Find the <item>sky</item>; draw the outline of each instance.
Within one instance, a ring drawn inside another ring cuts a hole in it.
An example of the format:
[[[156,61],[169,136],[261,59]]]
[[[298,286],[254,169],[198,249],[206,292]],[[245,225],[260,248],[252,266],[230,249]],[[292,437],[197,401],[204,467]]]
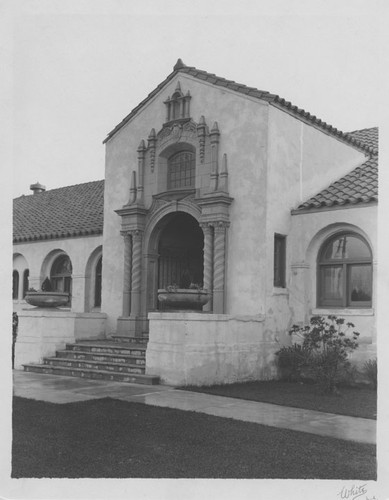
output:
[[[12,15],[11,36],[13,145],[12,149],[13,197],[31,194],[29,185],[38,181],[50,189],[104,178],[104,146],[102,142],[108,133],[171,72],[178,57],[186,64],[281,96],[344,132],[378,125],[378,86],[380,62],[383,56],[380,40],[380,1],[290,1],[242,0],[238,2],[172,0],[116,1],[81,0],[77,2],[37,1],[17,2]]]

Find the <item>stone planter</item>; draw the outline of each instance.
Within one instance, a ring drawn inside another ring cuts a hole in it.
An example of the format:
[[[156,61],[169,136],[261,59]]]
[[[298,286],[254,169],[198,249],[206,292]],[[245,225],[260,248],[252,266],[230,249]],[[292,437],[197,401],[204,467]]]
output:
[[[28,304],[38,307],[45,308],[51,308],[64,306],[68,305],[69,299],[69,294],[64,292],[53,292],[37,291],[35,292],[27,292],[25,299]]]
[[[210,296],[206,290],[188,289],[175,289],[173,292],[165,289],[158,289],[158,300],[164,308],[164,306],[169,309],[186,310],[196,310],[200,309],[210,300]]]

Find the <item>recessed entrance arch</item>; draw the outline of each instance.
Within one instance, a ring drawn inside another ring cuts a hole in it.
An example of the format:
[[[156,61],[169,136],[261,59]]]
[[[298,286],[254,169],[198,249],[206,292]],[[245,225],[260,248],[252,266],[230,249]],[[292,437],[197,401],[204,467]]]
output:
[[[157,298],[157,289],[171,285],[175,285],[180,288],[188,288],[191,283],[203,286],[204,262],[204,234],[195,218],[187,213],[178,211],[165,215],[156,225],[152,233],[149,244],[148,289],[148,311],[159,309]]]

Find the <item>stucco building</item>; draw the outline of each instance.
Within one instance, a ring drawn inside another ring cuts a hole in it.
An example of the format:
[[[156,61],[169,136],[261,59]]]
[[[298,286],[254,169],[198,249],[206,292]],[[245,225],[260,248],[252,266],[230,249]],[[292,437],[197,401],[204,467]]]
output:
[[[288,339],[287,331],[293,323],[306,323],[312,314],[337,314],[353,322],[361,333],[360,347],[354,359],[357,363],[376,355],[377,174],[378,130],[374,128],[345,134],[273,94],[245,86],[187,66],[179,59],[171,74],[106,136],[106,154],[105,180],[41,193],[15,199],[14,270],[19,291],[13,295],[17,307],[27,284],[25,271],[29,268],[30,286],[38,286],[47,275],[60,287],[73,287],[68,311],[79,318],[74,339],[115,336],[120,340],[148,338],[144,370],[168,384],[201,384],[276,377],[274,353]],[[181,286],[186,281],[207,289],[210,301],[195,310],[168,310],[158,300],[158,290],[173,285]],[[39,229],[36,222],[54,206],[51,230]],[[32,235],[26,237],[25,215],[28,211]],[[81,198],[85,205],[71,212]]]

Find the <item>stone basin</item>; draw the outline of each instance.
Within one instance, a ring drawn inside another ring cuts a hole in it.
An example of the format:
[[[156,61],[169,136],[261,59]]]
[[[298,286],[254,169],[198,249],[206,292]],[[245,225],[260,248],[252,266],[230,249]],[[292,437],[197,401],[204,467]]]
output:
[[[35,292],[27,292],[25,299],[28,304],[38,307],[49,308],[59,307],[68,305],[69,299],[69,294],[64,292],[42,292],[39,291]]]
[[[177,309],[188,309],[201,307],[207,303],[210,299],[210,295],[208,294],[207,290],[187,289],[175,289],[174,291],[170,291],[165,289],[158,289],[158,301],[163,305]]]

